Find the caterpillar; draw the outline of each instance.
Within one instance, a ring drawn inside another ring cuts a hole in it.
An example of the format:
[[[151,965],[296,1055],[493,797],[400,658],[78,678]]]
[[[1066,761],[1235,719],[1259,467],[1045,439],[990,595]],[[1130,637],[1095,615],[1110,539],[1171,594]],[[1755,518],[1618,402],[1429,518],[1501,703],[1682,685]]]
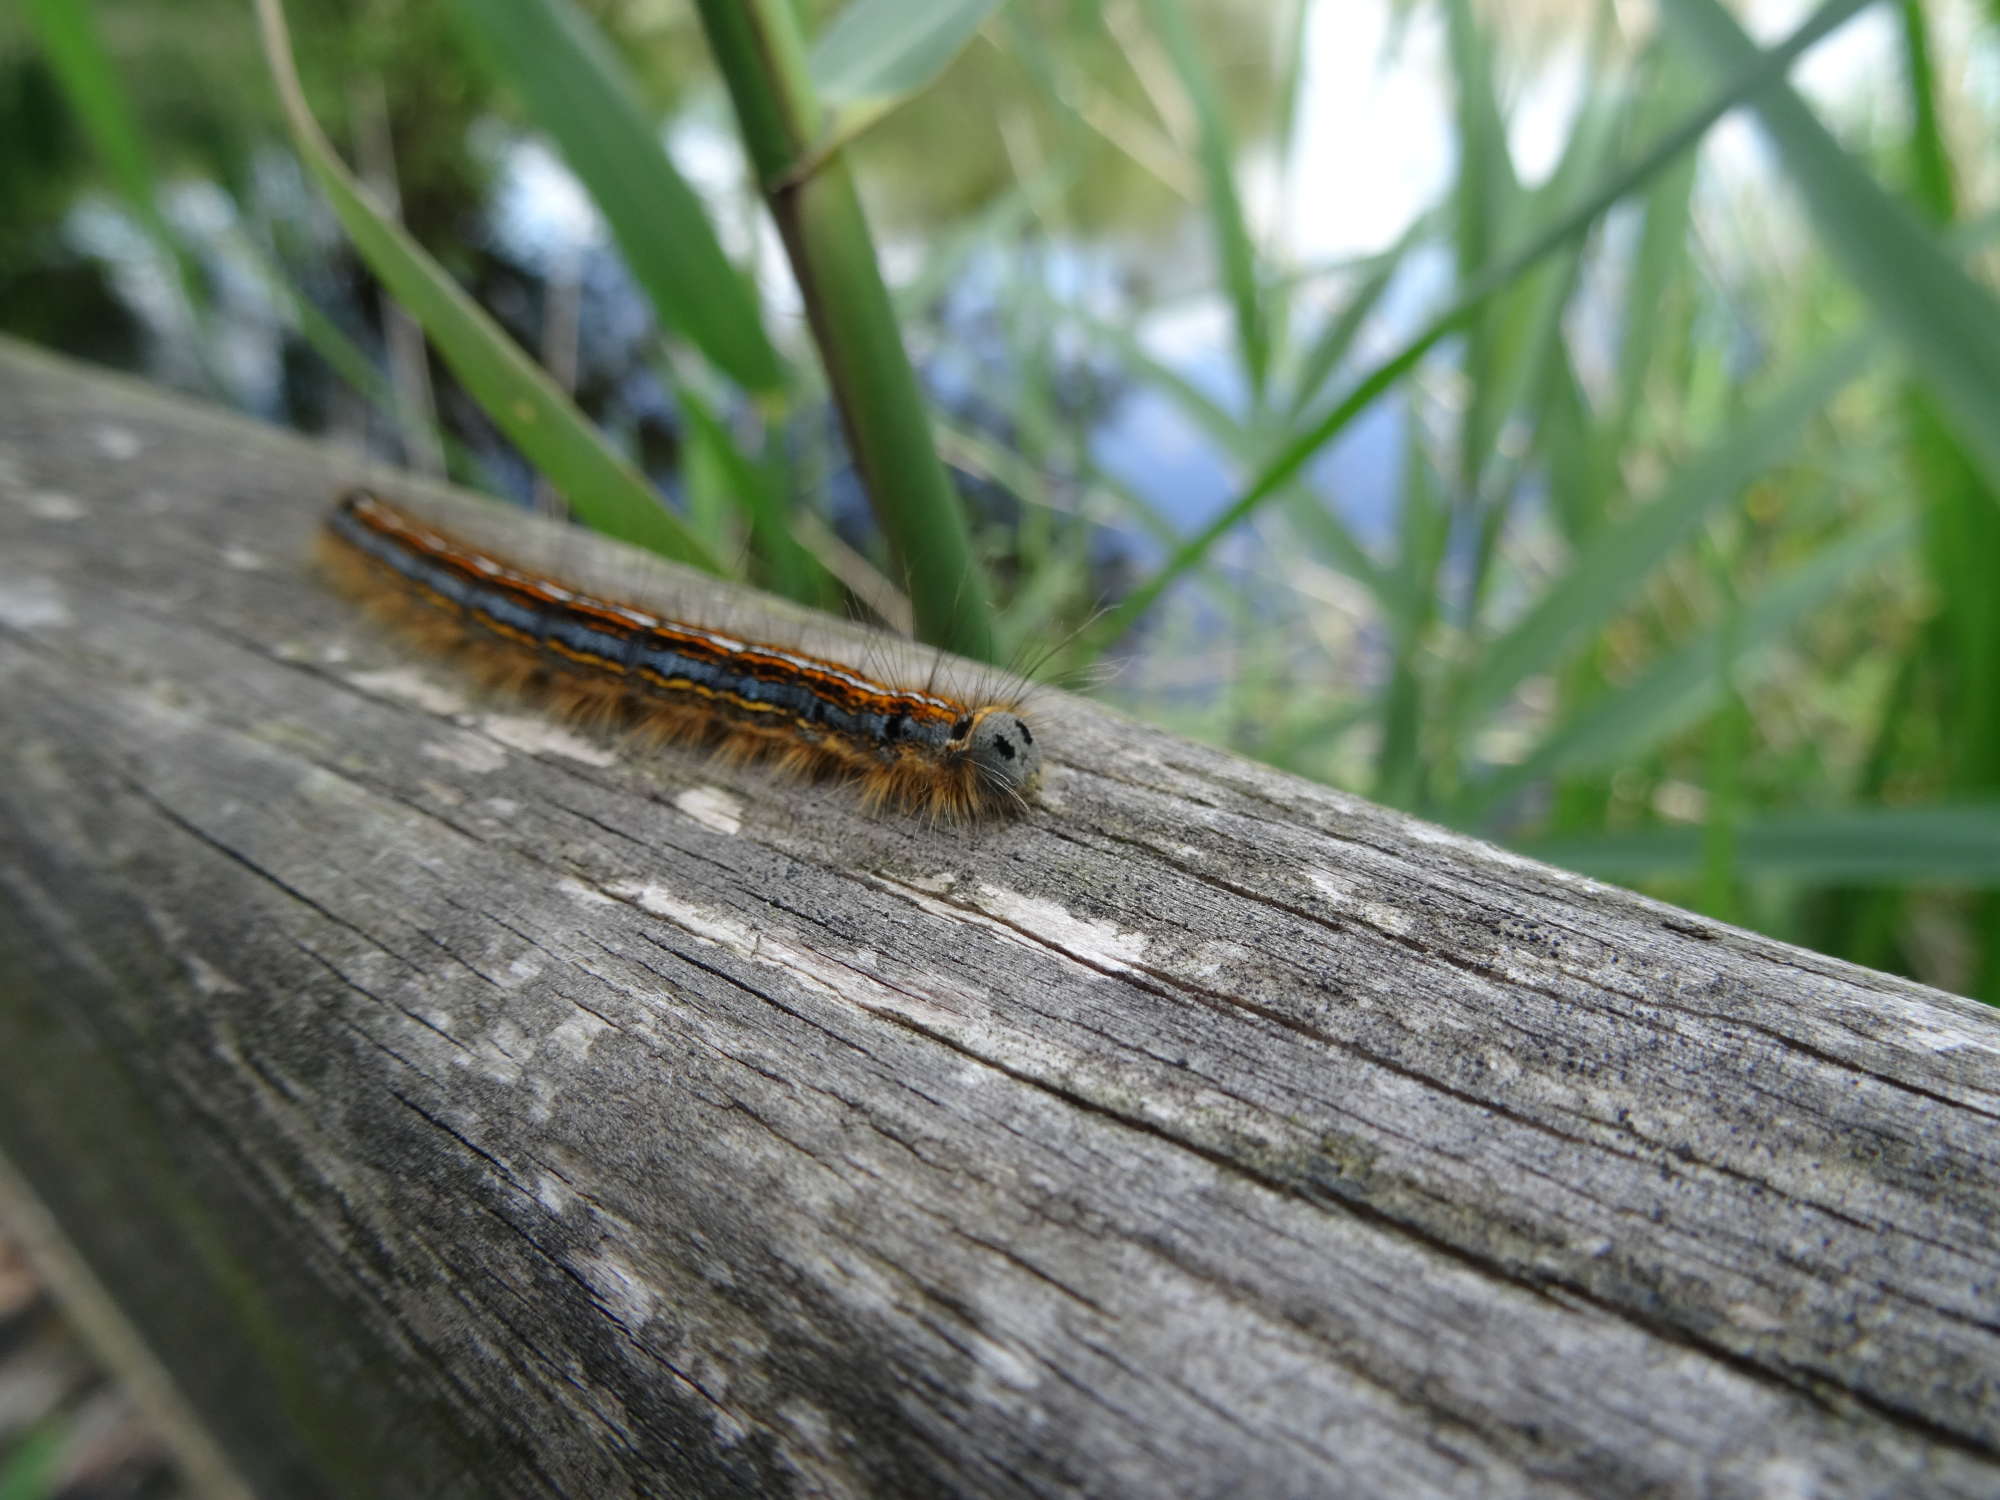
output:
[[[936,679],[910,687],[858,666],[759,638],[771,629],[710,588],[705,602],[685,571],[637,559],[625,584],[569,575],[584,570],[537,566],[531,553],[561,551],[560,539],[522,518],[502,532],[468,504],[393,502],[361,488],[340,496],[320,530],[319,561],[327,580],[422,646],[452,658],[488,687],[538,702],[560,718],[586,727],[627,729],[641,745],[701,745],[730,760],[763,760],[785,773],[853,782],[866,808],[888,808],[949,822],[1020,811],[1038,781],[1043,753],[1015,697],[952,693]]]

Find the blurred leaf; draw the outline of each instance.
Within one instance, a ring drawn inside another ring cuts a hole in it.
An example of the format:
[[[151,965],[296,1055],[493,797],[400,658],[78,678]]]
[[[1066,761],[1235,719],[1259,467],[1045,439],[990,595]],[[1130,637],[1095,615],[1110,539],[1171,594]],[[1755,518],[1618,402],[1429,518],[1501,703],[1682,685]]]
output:
[[[1078,549],[1061,554],[1026,579],[999,615],[997,629],[1002,661],[1014,666],[1039,666],[1050,653],[1052,637],[1059,642],[1062,631],[1062,614],[1089,584],[1089,562],[1087,554]]]
[[[1477,347],[1487,366],[1474,381],[1482,390],[1461,426],[1461,443],[1481,446],[1461,451],[1460,476],[1466,490],[1457,497],[1473,531],[1471,568],[1457,613],[1470,637],[1482,633],[1501,540],[1528,493],[1527,477],[1536,452],[1528,434],[1540,429],[1545,417],[1560,424],[1562,396],[1578,384],[1564,335],[1566,315],[1583,271],[1586,243],[1579,238],[1538,265],[1491,305],[1483,321],[1488,335]],[[1587,184],[1601,178],[1623,122],[1623,107],[1617,96],[1592,85],[1580,103],[1564,154],[1546,183],[1535,191],[1516,191],[1507,205],[1510,219],[1528,228],[1559,220]],[[1481,407],[1485,418],[1475,427],[1471,409]],[[1457,740],[1446,737],[1446,754],[1456,751]]]
[[[1723,433],[1707,450],[1684,463],[1657,497],[1600,529],[1512,628],[1495,640],[1467,681],[1458,708],[1461,723],[1469,729],[1502,705],[1524,679],[1555,664],[1562,654],[1630,605],[1644,583],[1717,506],[1735,502],[1745,485],[1790,452],[1808,420],[1866,366],[1879,341],[1857,334],[1814,359],[1777,394]]]
[[[1573,210],[1471,282],[1452,305],[1361,380],[1333,408],[1286,440],[1244,492],[1177,548],[1153,574],[1104,615],[1081,639],[1077,654],[1085,660],[1104,651],[1185,572],[1202,560],[1212,547],[1294,477],[1331,440],[1422,361],[1432,348],[1464,326],[1488,301],[1546,258],[1588,231],[1606,210],[1678,159],[1720,117],[1872,1],[1868,0],[1827,0],[1779,46],[1757,56],[1629,166],[1613,174]]]
[[[1054,117],[1063,156],[1084,159],[1094,144],[1104,146],[1178,197],[1193,203],[1198,184],[1173,140],[1154,123],[1126,110],[1098,80],[1080,74],[1061,45],[1056,45],[1017,8],[1006,11],[1001,18],[1009,57],[1019,64]],[[1079,9],[1076,13],[1098,19],[1095,13]]]
[[[1068,189],[1074,175],[1068,167],[1056,166],[1042,170],[1027,181],[1013,183],[968,222],[934,237],[927,247],[923,264],[915,275],[891,290],[898,312],[905,317],[922,314],[959,282],[973,258],[983,251],[1012,242],[1032,223],[1043,194],[1057,194]]]
[[[1506,213],[1520,193],[1490,68],[1492,47],[1473,14],[1470,0],[1445,0],[1457,157],[1453,189],[1452,240],[1460,284],[1468,284],[1493,263],[1504,238]],[[1466,317],[1463,327],[1464,398],[1461,403],[1455,487],[1468,493],[1476,486],[1476,468],[1494,449],[1504,410],[1501,405],[1496,326],[1505,306],[1488,304]]]
[[[786,250],[852,457],[892,555],[893,571],[907,593],[919,636],[932,644],[989,661],[994,651],[990,585],[972,542],[966,510],[936,453],[930,408],[908,357],[847,153],[827,147],[820,128],[824,116],[791,0],[699,0],[697,9],[710,51],[727,85],[738,125]]]
[[[57,1465],[65,1447],[66,1432],[52,1420],[46,1420],[8,1435],[8,1449],[0,1452],[0,1500],[52,1500],[57,1494]]]
[[[1291,0],[1290,16],[1279,31],[1277,108],[1270,134],[1280,152],[1279,191],[1287,200],[1299,191],[1296,179],[1297,149],[1303,137],[1300,128],[1304,87],[1310,62],[1309,27],[1315,0]],[[1273,309],[1273,347],[1283,347],[1287,336],[1283,320],[1289,314],[1288,302],[1275,299]],[[1275,216],[1269,232],[1274,240],[1281,238],[1283,223]]]
[[[822,31],[811,51],[810,72],[823,103],[859,105],[907,97],[935,82],[1003,0],[854,0]]]
[[[1405,268],[1410,253],[1434,231],[1433,215],[1425,214],[1414,220],[1393,246],[1368,264],[1366,271],[1349,289],[1337,312],[1329,316],[1300,359],[1289,403],[1290,415],[1295,419],[1318,398],[1330,377],[1344,363],[1370,314],[1375,310],[1396,275]]]
[[[458,14],[480,49],[525,101],[531,120],[552,137],[608,222],[625,260],[663,325],[680,332],[731,378],[753,391],[773,390],[784,380],[781,364],[764,333],[758,306],[748,283],[723,254],[700,201],[670,160],[660,140],[660,128],[643,110],[624,66],[592,22],[571,0],[457,0]]]
[[[740,553],[744,540],[738,512],[737,471],[730,457],[740,461],[726,428],[693,400],[686,390],[675,392],[683,421],[684,443],[679,465],[684,514],[687,524],[713,556],[730,557]]]
[[[1412,602],[1404,614],[1390,616],[1392,660],[1382,694],[1382,736],[1373,795],[1391,805],[1408,808],[1422,807],[1428,800],[1431,763],[1425,754],[1425,725],[1429,680],[1423,669],[1423,655],[1432,648],[1430,633],[1440,595],[1438,577],[1451,536],[1451,513],[1443,485],[1415,422],[1406,423],[1397,551],[1393,572],[1403,598]]]
[[[1166,397],[1235,464],[1250,469],[1260,463],[1264,446],[1259,431],[1174,368],[1153,355],[1127,327],[1098,319],[1084,310],[1072,308],[1072,321],[1108,346],[1153,389]],[[1292,522],[1309,533],[1321,553],[1341,571],[1366,587],[1389,612],[1400,617],[1410,614],[1410,598],[1405,588],[1375,561],[1322,495],[1290,482],[1281,489],[1298,502],[1292,509]]]
[[[1270,343],[1263,295],[1259,285],[1255,252],[1246,225],[1235,180],[1235,151],[1220,100],[1181,0],[1144,0],[1145,7],[1194,109],[1198,137],[1197,146],[1207,188],[1205,207],[1235,319],[1238,347],[1251,390],[1261,398],[1268,372]]]
[[[1736,852],[1740,873],[1751,876],[1780,876],[1814,885],[1848,882],[1904,881],[1984,887],[2000,885],[2000,803],[1984,802],[1917,808],[1858,808],[1747,819],[1736,827]],[[1573,837],[1521,844],[1522,854],[1590,874],[1622,879],[1688,875],[1701,868],[1703,830],[1688,825]]]
[[[847,141],[934,83],[1004,0],[853,0],[820,35],[812,49],[808,69],[822,103],[835,114],[833,133],[838,140]]]
[[[1790,87],[1774,83],[1751,99],[1830,254],[1882,315],[1912,365],[1949,413],[1960,438],[1977,457],[1990,484],[2000,487],[2000,301],[1978,284],[1911,212],[1851,159]],[[1755,45],[1717,0],[1674,0],[1664,7],[1665,21],[1712,66],[1735,68],[1758,56]]]
[[[1732,625],[1714,627],[1691,636],[1629,683],[1606,691],[1555,726],[1523,761],[1501,769],[1471,789],[1453,810],[1453,821],[1478,823],[1498,804],[1539,779],[1563,774],[1605,772],[1636,762],[1668,737],[1689,727],[1713,709],[1723,687],[1715,666],[1722,652],[1721,633],[1726,627],[1734,636],[1736,682],[1740,688],[1758,681],[1780,659],[1772,649],[1800,619],[1837,594],[1861,569],[1908,544],[1914,527],[1909,517],[1893,517],[1855,531],[1764,586]]]
[[[124,91],[98,36],[93,7],[70,0],[26,0],[24,12],[68,98],[121,194],[165,253],[178,259],[185,253],[159,213],[152,167]]]
[[[124,86],[105,52],[96,25],[96,7],[81,0],[28,0],[24,12],[65,94],[125,202],[161,256],[173,266],[188,316],[198,322],[205,304],[201,273],[184,243],[162,214],[150,155],[129,106]],[[196,339],[196,356],[206,375],[219,387],[224,383],[219,372],[210,366],[205,342]]]
[[[672,383],[692,457],[698,460],[700,481],[712,489],[706,500],[714,513],[748,521],[762,567],[759,580],[786,597],[822,609],[834,603],[838,593],[825,571],[794,537],[789,498],[782,473],[769,463],[759,463],[746,454],[716,413],[712,404],[683,379]]]
[[[407,415],[398,409],[392,385],[345,332],[289,280],[284,269],[260,242],[249,235],[237,235],[231,249],[297,333],[341,379],[372,405],[388,425],[404,423]],[[463,445],[448,433],[428,426],[423,435],[445,453],[460,473],[470,469],[473,460]]]
[[[280,0],[256,0],[267,60],[298,149],[360,254],[404,308],[419,321],[465,388],[538,469],[562,492],[576,514],[593,528],[713,572],[721,571],[708,551],[668,509],[633,467],[612,449],[553,382],[391,218],[379,212],[330,147],[310,113],[295,73]]]
[[[1618,454],[1623,454],[1638,431],[1655,363],[1671,363],[1689,335],[1683,322],[1673,316],[1683,286],[1690,276],[1693,189],[1696,163],[1692,155],[1665,174],[1648,190],[1643,203],[1643,222],[1632,255],[1629,286],[1623,298],[1615,401],[1604,428],[1604,449],[1598,469],[1598,494],[1610,491]],[[1650,115],[1684,107],[1697,90],[1697,79],[1663,46],[1649,53],[1653,86],[1646,106]],[[1600,497],[1589,515],[1577,514],[1579,524],[1592,524],[1603,512]]]
[[[1911,119],[1910,157],[1912,185],[1917,203],[1934,222],[1949,223],[1956,215],[1956,192],[1936,92],[1928,24],[1922,0],[1901,0],[1900,8],[1903,33],[1903,50]]]
[[[1935,392],[1912,380],[1905,392],[1907,466],[1916,493],[1924,499],[1925,558],[1938,611],[1925,637],[1936,645],[1911,663],[1925,669],[1945,707],[1938,727],[1949,746],[1944,767],[1949,795],[1980,796],[2000,792],[2000,591],[1993,587],[1992,560],[2000,555],[2000,491],[1954,433]],[[1910,158],[1912,187],[1921,210],[1937,225],[1949,224],[1957,213],[1957,194],[1941,118],[1927,22],[1917,0],[1903,0],[1903,50],[1910,103]],[[2000,892],[1989,893],[1970,919],[1978,947],[1970,992],[2000,1005]],[[1907,729],[1907,720],[1894,703],[1887,705],[1869,770],[1882,766]],[[1828,916],[1845,916],[1836,901]]]

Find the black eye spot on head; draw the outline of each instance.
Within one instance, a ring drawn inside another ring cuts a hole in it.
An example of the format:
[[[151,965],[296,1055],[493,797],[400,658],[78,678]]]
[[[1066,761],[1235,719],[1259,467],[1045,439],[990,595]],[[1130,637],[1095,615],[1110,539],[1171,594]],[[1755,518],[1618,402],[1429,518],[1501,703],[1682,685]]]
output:
[[[1030,746],[1034,744],[1034,738],[1026,723],[1017,721],[1019,732],[1023,743]]]
[[[992,750],[1004,759],[1010,761],[1016,758],[1019,753],[1013,743],[1003,735],[998,735],[992,740],[991,745]]]
[[[955,740],[964,739],[971,731],[974,722],[970,716],[965,716],[958,719],[951,728],[951,738]]]

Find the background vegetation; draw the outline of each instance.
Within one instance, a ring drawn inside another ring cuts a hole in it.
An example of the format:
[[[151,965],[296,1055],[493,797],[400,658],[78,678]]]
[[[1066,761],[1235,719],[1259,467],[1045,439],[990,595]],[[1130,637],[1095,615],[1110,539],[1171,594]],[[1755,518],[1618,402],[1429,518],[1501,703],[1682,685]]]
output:
[[[1003,658],[1068,639],[1065,668],[1117,663],[1098,691],[1184,731],[1785,938],[2000,1002],[2000,310],[1992,291],[1997,0],[1836,0],[1760,18],[1761,48],[1718,0],[1477,6],[1472,0],[851,0],[848,6],[619,0],[288,0],[259,0],[266,32],[239,0],[30,0],[0,25],[0,327],[526,500],[830,608],[854,601],[961,649]],[[1362,13],[1388,16],[1381,77],[1434,60],[1438,189],[1359,254],[1308,241],[1391,142],[1363,121],[1329,144],[1311,124],[1330,86],[1318,71]],[[1860,60],[1806,104],[1783,77],[1829,36]]]

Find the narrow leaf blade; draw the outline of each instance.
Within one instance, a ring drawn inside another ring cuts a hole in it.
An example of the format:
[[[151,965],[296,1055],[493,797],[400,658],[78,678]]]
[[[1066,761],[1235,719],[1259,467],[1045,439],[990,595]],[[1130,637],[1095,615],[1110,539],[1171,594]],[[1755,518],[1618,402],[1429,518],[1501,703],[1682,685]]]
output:
[[[1855,335],[1816,359],[1783,390],[1726,432],[1721,440],[1684,465],[1656,498],[1601,530],[1518,623],[1494,642],[1467,684],[1461,704],[1462,721],[1470,727],[1501,706],[1524,679],[1553,665],[1573,643],[1586,638],[1628,605],[1657,567],[1689,538],[1713,509],[1736,498],[1745,484],[1788,452],[1809,419],[1864,368],[1877,342],[1870,338]]]
[[[1988,802],[1915,808],[1860,808],[1784,815],[1744,821],[1736,830],[1738,865],[1746,875],[1780,876],[1819,886],[1848,882],[1919,882],[1989,887],[2000,885],[2000,804]],[[1523,845],[1522,852],[1551,863],[1597,875],[1625,879],[1687,875],[1700,869],[1703,830],[1696,827],[1670,827],[1560,839]]]
[[[822,103],[835,110],[865,112],[872,120],[931,86],[998,7],[1000,0],[854,0],[823,32],[812,49],[808,68]]]
[[[564,495],[577,515],[596,529],[715,573],[722,571],[705,548],[661,502],[639,474],[611,448],[554,383],[393,220],[379,212],[330,147],[311,114],[297,79],[280,0],[256,0],[268,64],[300,153],[359,252],[400,303],[417,319],[469,393]]]
[[[2000,301],[1978,284],[1899,200],[1887,193],[1840,145],[1791,89],[1775,82],[1751,100],[1798,188],[1826,249],[1879,311],[1906,356],[1949,413],[1961,439],[1980,462],[1989,483],[2000,487]],[[1759,56],[1755,44],[1717,0],[1676,0],[1664,8],[1666,21],[1711,65],[1736,68]]]
[[[569,0],[459,0],[460,19],[499,74],[520,93],[534,122],[550,134],[608,222],[625,260],[663,325],[682,333],[718,367],[748,389],[767,392],[782,384],[782,365],[767,339],[750,285],[724,255],[699,199],[669,158],[621,62],[591,21]]]

